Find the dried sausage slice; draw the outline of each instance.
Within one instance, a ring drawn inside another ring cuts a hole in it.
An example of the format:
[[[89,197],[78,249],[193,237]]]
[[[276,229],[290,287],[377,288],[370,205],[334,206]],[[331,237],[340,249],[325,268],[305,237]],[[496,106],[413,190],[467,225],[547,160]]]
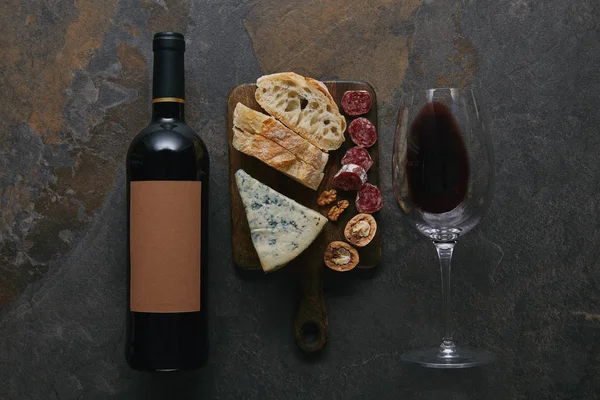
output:
[[[335,187],[347,191],[360,190],[363,186],[367,180],[367,176],[366,172],[363,168],[358,165],[354,164],[348,164],[343,166],[334,177],[333,180]]]
[[[361,117],[352,121],[348,127],[348,131],[353,142],[357,145],[361,147],[369,147],[373,145],[377,140],[377,134],[375,126],[366,118]]]
[[[357,194],[356,201],[356,206],[357,210],[361,213],[366,213],[370,214],[376,212],[382,208],[382,196],[379,188],[371,184],[367,183],[363,187]]]
[[[374,163],[367,149],[357,146],[348,150],[342,159],[341,162],[342,165],[351,164],[355,164],[360,166],[366,171],[368,171]]]
[[[368,91],[364,90],[355,90],[353,91],[346,91],[343,96],[341,102],[342,107],[346,114],[351,116],[355,116],[365,114],[369,111],[372,105],[372,100],[370,95]]]

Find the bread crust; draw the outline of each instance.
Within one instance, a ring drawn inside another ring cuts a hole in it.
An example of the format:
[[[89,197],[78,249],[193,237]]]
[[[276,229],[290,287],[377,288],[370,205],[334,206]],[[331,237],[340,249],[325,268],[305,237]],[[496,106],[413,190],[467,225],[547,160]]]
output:
[[[308,141],[291,130],[274,118],[249,108],[239,102],[234,110],[233,119],[233,125],[239,129],[248,133],[262,136],[276,143],[293,154],[300,160],[310,165],[318,171],[323,172],[328,160],[328,154],[323,152]]]
[[[344,141],[344,133],[346,129],[346,120],[340,113],[336,103],[324,84],[318,80],[307,78],[292,72],[286,72],[262,76],[257,81],[257,88],[255,95],[257,102],[269,113],[291,129],[322,150],[327,151],[338,149]]]
[[[234,134],[232,144],[235,149],[249,156],[255,157],[270,166],[276,169],[285,175],[316,191],[324,177],[323,172],[317,170],[309,164],[307,164],[297,158],[293,153],[271,140],[259,135],[246,132],[234,126],[233,129]]]

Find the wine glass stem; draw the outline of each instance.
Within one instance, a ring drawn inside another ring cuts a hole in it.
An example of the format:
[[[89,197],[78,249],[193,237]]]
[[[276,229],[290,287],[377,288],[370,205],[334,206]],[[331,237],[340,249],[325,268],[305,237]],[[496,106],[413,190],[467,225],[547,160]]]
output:
[[[442,313],[444,332],[443,340],[439,348],[439,352],[438,357],[443,358],[452,358],[457,357],[455,346],[452,338],[451,315],[451,292],[450,287],[451,267],[451,263],[455,241],[446,241],[444,242],[434,241],[438,256],[440,266],[442,289]]]

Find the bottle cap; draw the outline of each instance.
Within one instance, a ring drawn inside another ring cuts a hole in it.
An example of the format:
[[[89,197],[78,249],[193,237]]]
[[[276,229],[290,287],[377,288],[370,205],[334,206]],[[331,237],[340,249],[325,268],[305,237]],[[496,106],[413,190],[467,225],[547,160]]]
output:
[[[185,51],[185,42],[184,37],[182,34],[175,32],[159,32],[154,35],[153,44],[153,51],[169,49],[183,51]]]

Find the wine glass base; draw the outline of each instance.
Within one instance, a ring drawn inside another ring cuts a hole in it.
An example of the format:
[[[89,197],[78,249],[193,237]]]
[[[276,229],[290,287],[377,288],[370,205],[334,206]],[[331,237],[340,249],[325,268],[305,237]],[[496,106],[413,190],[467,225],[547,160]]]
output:
[[[443,358],[439,357],[439,347],[421,350],[415,350],[402,354],[401,359],[403,362],[417,364],[421,366],[429,368],[452,369],[468,368],[485,365],[493,362],[496,358],[491,352],[484,350],[480,350],[465,346],[456,346],[456,355],[451,358]]]

